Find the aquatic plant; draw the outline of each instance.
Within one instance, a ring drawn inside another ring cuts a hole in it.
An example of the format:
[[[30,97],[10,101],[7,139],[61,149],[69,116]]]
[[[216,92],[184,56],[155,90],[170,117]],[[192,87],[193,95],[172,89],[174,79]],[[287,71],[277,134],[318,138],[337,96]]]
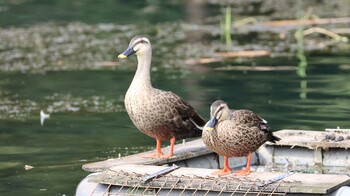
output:
[[[297,42],[297,51],[296,55],[299,60],[297,71],[297,75],[301,77],[302,78],[306,78],[307,74],[306,75],[307,61],[304,49],[304,43],[303,26],[300,21],[308,18],[311,16],[311,12],[307,12],[304,16],[302,16],[301,11],[301,6],[302,2],[298,0],[297,6],[298,8],[297,15],[298,19],[299,17],[297,30],[294,35]],[[301,90],[299,96],[302,100],[307,98],[307,80],[301,80],[300,84],[300,88]]]
[[[297,43],[297,50],[296,55],[299,60],[298,68],[297,70],[297,74],[301,77],[306,77],[307,60],[305,55],[304,44],[303,28],[302,25],[299,25],[297,30],[295,34],[295,36]]]
[[[224,20],[222,20],[220,21],[221,31],[221,40],[225,40],[224,41],[227,47],[231,46],[232,45],[231,32],[232,24],[231,7],[230,5],[227,5],[225,11],[225,15]]]

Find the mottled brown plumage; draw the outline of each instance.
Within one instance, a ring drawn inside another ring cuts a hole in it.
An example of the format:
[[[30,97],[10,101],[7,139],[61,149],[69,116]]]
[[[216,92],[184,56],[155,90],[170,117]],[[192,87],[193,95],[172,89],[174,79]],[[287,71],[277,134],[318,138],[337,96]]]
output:
[[[128,49],[117,57],[121,58],[125,58],[134,53],[137,55],[138,64],[136,73],[126,94],[124,102],[128,114],[133,123],[140,131],[157,140],[157,152],[151,157],[161,157],[166,158],[172,156],[173,145],[176,139],[180,139],[201,136],[202,132],[200,129],[196,128],[195,123],[199,126],[203,126],[205,122],[199,114],[193,108],[177,95],[169,91],[160,90],[152,87],[150,73],[152,50],[150,42],[148,38],[144,36],[135,36],[130,42]],[[164,140],[171,140],[171,148],[169,154],[166,156],[162,156],[162,152],[160,150],[160,143]]]
[[[221,100],[216,100],[211,106],[211,120],[205,125],[202,136],[204,143],[212,150],[220,155],[227,157],[236,157],[249,156],[248,159],[249,165],[246,167],[250,169],[250,154],[258,149],[261,145],[267,141],[274,142],[280,140],[278,137],[274,136],[272,132],[269,129],[266,121],[249,110],[230,110],[226,103]],[[227,174],[229,169],[227,164],[225,164],[225,172],[220,172],[217,174]],[[247,175],[250,171],[245,170],[241,175]]]

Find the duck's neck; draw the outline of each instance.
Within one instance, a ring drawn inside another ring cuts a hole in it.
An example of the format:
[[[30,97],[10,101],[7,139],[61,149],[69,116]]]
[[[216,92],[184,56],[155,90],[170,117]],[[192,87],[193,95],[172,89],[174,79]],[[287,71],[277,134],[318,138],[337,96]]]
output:
[[[136,85],[143,88],[152,88],[150,72],[151,66],[151,60],[152,54],[151,52],[147,54],[141,54],[137,55],[137,57],[138,63],[136,72],[131,85]]]

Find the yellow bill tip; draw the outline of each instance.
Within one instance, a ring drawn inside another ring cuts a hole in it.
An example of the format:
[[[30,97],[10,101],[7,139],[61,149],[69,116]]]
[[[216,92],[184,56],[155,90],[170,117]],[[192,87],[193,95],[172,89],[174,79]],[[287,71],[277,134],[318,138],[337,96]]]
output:
[[[119,59],[123,59],[127,58],[127,56],[123,54],[119,54],[118,57]]]
[[[214,129],[214,127],[205,127],[205,130],[208,131],[213,131]]]

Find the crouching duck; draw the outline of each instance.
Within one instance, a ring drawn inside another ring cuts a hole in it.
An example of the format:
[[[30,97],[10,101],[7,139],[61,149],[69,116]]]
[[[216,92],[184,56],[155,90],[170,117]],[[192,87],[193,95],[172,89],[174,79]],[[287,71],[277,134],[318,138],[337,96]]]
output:
[[[211,118],[204,127],[202,137],[203,141],[208,148],[220,155],[224,156],[224,167],[222,170],[214,172],[213,174],[220,175],[226,175],[231,173],[228,163],[228,157],[238,157],[247,156],[247,164],[245,169],[236,171],[236,175],[250,175],[251,154],[267,141],[274,143],[281,139],[275,136],[274,136],[268,126],[266,121],[249,110],[230,110],[226,102],[217,99],[210,107],[210,114]]]
[[[140,131],[156,140],[157,144],[155,153],[146,156],[144,157],[159,158],[168,158],[173,156],[174,152],[174,145],[176,140],[181,139],[201,136],[203,131],[196,126],[204,126],[205,122],[199,114],[194,109],[194,108],[177,95],[169,91],[165,91],[158,89],[152,87],[150,71],[152,55],[152,49],[150,41],[146,36],[141,36],[140,35],[132,38],[127,49],[117,57],[122,59],[128,57],[133,54],[136,54],[138,63],[136,72],[132,81],[125,95],[124,103],[128,114],[132,122]],[[161,149],[161,142],[165,140],[170,140],[170,149],[168,154],[164,155]]]

